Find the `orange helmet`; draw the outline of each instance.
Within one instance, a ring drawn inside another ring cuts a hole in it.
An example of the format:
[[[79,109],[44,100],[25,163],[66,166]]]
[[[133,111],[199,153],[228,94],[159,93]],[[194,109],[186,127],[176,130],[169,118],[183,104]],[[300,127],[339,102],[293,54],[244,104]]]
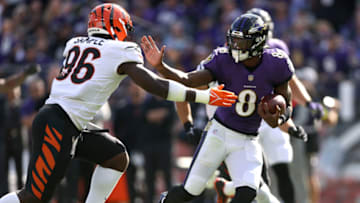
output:
[[[99,34],[110,35],[114,40],[116,39],[122,41],[127,37],[129,31],[133,31],[133,25],[130,16],[126,10],[120,6],[116,4],[109,3],[105,3],[97,6],[93,8],[89,15],[88,28],[88,35],[91,36],[95,34]]]

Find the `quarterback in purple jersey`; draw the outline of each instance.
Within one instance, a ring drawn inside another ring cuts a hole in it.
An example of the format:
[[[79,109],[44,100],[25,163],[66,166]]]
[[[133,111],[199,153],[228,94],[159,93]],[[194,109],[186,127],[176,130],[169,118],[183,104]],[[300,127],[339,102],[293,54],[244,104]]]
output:
[[[295,202],[295,196],[294,187],[290,177],[290,174],[288,164],[292,162],[293,156],[293,152],[288,135],[278,129],[274,129],[263,123],[259,130],[261,144],[268,164],[272,168],[277,179],[279,195],[285,203],[291,203]],[[313,102],[311,97],[297,76],[294,74],[292,78],[288,81],[290,86],[294,100],[298,103],[309,108],[314,118],[319,119],[323,113],[322,105],[316,102]],[[267,38],[267,45],[270,48],[278,48],[290,55],[290,51],[284,41],[273,37],[274,24],[269,13],[263,9],[257,8],[253,8],[247,12],[257,15],[262,18],[265,23],[269,25],[269,30]],[[291,135],[299,138],[300,132],[304,132],[303,128],[300,126],[291,127],[284,125],[279,128]]]
[[[288,132],[292,136],[306,141],[307,137],[306,133],[302,127],[294,124],[290,127],[287,123],[277,128],[272,128],[264,122],[262,122],[259,131],[259,140],[264,152],[265,158],[269,166],[273,169],[277,182],[279,194],[284,203],[291,203],[295,202],[295,196],[294,187],[290,175],[288,164],[292,162],[293,158],[293,152],[289,136],[284,132]],[[322,108],[319,104],[312,101],[310,96],[302,84],[294,74],[289,81],[289,84],[295,101],[303,105],[310,104],[308,108],[315,107],[311,109],[315,116],[321,114]],[[268,48],[273,49],[277,48],[282,50],[289,56],[290,52],[284,41],[273,37],[272,33],[273,33],[274,24],[269,13],[263,9],[257,8],[253,8],[246,12],[257,15],[269,26],[266,44]],[[222,178],[218,178],[215,183],[218,196],[218,203],[225,203],[229,197],[233,196],[235,191],[232,187],[232,183]],[[232,189],[224,190],[225,187]],[[288,122],[292,122],[290,119]]]
[[[164,76],[175,80],[192,87],[198,87],[206,85],[213,81],[225,84],[226,89],[235,92],[238,96],[238,102],[228,109],[222,108],[217,109],[214,117],[205,128],[206,133],[199,144],[186,178],[182,185],[171,188],[167,194],[162,195],[160,202],[175,203],[188,201],[201,194],[205,187],[207,181],[223,160],[228,168],[236,190],[235,195],[231,202],[237,202],[250,203],[255,197],[260,184],[262,164],[262,151],[257,139],[258,130],[262,117],[270,126],[275,127],[286,122],[289,118],[292,110],[291,103],[291,93],[288,83],[293,74],[293,65],[286,53],[279,49],[264,49],[268,27],[259,16],[251,14],[245,14],[235,19],[227,33],[227,42],[228,46],[215,49],[211,55],[201,63],[202,69],[187,73],[180,71],[165,64],[162,59],[165,48],[164,46],[159,50],[156,44],[150,36],[142,38],[141,46],[149,63],[153,66]],[[288,103],[284,114],[280,114],[280,109],[273,114],[269,112],[267,104],[257,106],[262,97],[274,92],[283,95]]]

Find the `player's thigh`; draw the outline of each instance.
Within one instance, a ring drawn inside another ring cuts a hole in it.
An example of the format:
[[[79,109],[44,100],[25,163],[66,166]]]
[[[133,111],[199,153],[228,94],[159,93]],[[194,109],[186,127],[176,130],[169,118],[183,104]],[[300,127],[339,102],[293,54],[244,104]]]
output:
[[[242,142],[238,142],[238,146],[235,146],[236,142],[234,141],[231,143],[233,146],[225,161],[226,164],[235,187],[247,186],[257,190],[260,184],[262,169],[263,164],[262,151],[261,147],[257,139],[252,138],[248,138]]]
[[[194,155],[191,165],[186,178],[184,182],[184,187],[190,194],[195,195],[199,195],[204,189],[208,180],[213,174],[218,167],[224,159],[226,155],[226,152],[224,142],[224,136],[223,129],[219,125],[212,123],[208,131],[203,135]]]
[[[75,127],[65,112],[57,105],[45,105],[39,112],[35,118],[32,127],[32,138],[33,143],[32,152],[29,165],[25,189],[37,198],[45,202],[50,199],[56,186],[64,176],[67,167],[71,159],[70,154],[72,143],[72,137],[76,136],[80,133]]]
[[[270,166],[277,163],[289,163],[292,161],[293,157],[293,150],[290,142],[290,138],[289,135],[283,132],[278,128],[272,128],[266,124],[265,125],[265,126],[262,125],[260,132],[259,130],[260,142],[263,148],[264,154]]]
[[[82,137],[79,140],[76,148],[75,157],[95,163],[100,165],[118,155],[122,153],[127,152],[125,146],[120,140],[113,136],[108,133],[95,133],[89,132],[91,133],[82,133]],[[99,128],[95,128],[95,125],[93,125],[93,129],[101,129]]]

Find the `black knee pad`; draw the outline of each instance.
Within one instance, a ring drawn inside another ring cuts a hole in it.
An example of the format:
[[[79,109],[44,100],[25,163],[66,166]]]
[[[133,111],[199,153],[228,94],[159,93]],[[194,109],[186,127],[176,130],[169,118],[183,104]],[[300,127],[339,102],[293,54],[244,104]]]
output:
[[[168,194],[167,194],[165,202],[168,203],[181,203],[189,201],[195,198],[197,196],[192,195],[185,190],[183,185],[180,186],[176,186],[169,190]]]
[[[82,138],[78,142],[75,157],[87,160],[94,163],[101,164],[122,153],[127,153],[124,145],[118,138],[114,137],[107,133],[95,133],[89,132],[91,133],[82,133]]]
[[[278,163],[280,164],[276,164],[272,166],[273,169],[275,174],[277,177],[277,178],[286,176],[287,177],[291,176],[289,174],[289,168],[287,163]]]
[[[236,192],[234,197],[231,202],[232,203],[250,203],[255,199],[257,192],[256,194],[256,190],[247,186],[242,186],[244,187],[240,187],[236,188]]]

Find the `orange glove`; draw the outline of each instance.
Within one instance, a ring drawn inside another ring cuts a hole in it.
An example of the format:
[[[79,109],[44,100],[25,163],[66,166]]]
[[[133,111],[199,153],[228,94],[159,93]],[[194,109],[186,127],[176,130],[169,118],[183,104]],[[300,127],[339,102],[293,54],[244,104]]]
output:
[[[210,97],[209,104],[211,105],[227,107],[231,107],[237,100],[238,97],[232,92],[225,90],[221,90],[224,88],[224,84],[222,84],[218,86],[218,87],[210,89]]]

